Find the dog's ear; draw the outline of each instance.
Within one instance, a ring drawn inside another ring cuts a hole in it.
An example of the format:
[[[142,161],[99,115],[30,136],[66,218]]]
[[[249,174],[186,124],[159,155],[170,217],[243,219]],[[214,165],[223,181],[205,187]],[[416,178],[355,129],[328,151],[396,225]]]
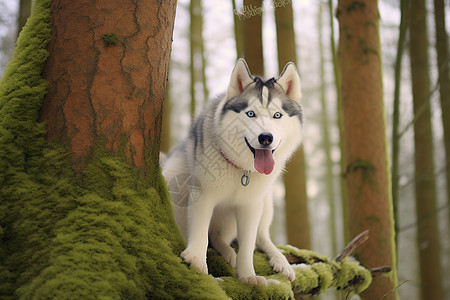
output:
[[[230,99],[242,93],[247,85],[253,82],[253,77],[250,72],[247,64],[244,59],[240,58],[237,62],[232,72],[230,81],[227,92],[227,99]]]
[[[293,62],[286,63],[286,65],[277,80],[277,83],[282,87],[288,98],[300,104],[301,96],[302,96],[301,91],[301,87],[299,74]]]

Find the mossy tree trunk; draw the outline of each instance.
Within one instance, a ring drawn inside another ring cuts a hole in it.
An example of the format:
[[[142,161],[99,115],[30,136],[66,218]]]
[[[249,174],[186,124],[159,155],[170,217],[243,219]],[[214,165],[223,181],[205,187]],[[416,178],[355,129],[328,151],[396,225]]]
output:
[[[440,249],[436,210],[436,189],[434,165],[433,159],[434,155],[433,136],[431,120],[430,97],[430,80],[429,75],[427,25],[425,0],[417,0],[411,2],[410,37],[410,55],[412,82],[414,117],[415,169],[416,214],[418,222],[417,234],[418,238],[417,245],[419,250],[420,266],[421,290],[422,299],[443,299],[443,293],[441,279]]]
[[[387,277],[381,277],[375,278],[371,286],[362,295],[362,299],[395,299],[397,282],[396,273],[394,231],[387,147],[385,116],[383,101],[382,72],[381,54],[379,36],[379,14],[376,0],[365,1],[339,0],[337,13],[340,31],[339,45],[344,136],[344,158],[347,164],[345,176],[348,196],[348,223],[350,236],[354,236],[369,228],[371,237],[365,246],[358,250],[356,256],[365,266],[372,267],[387,265],[393,267],[393,272]]]
[[[52,1],[52,34],[49,49],[51,53],[45,68],[45,76],[49,83],[49,90],[42,111],[42,120],[47,121],[47,135],[49,140],[58,139],[71,147],[75,169],[80,170],[96,144],[101,140],[107,148],[116,151],[123,146],[126,155],[136,166],[145,170],[158,162],[162,109],[167,77],[176,1],[94,2],[85,1]]]
[[[252,73],[260,76],[264,76],[264,60],[263,51],[262,28],[263,0],[244,0],[244,8],[243,23],[242,25],[244,34],[243,35],[243,45],[244,57]]]
[[[439,79],[440,101],[441,106],[444,135],[444,144],[446,156],[446,161],[445,165],[447,185],[447,200],[450,205],[450,62],[449,64],[450,54],[448,47],[448,36],[446,30],[446,24],[445,5],[444,0],[434,0],[434,9],[436,32],[437,63],[439,71]]]
[[[311,249],[309,217],[308,214],[305,163],[303,147],[301,147],[294,155],[285,168],[287,171],[284,176],[286,209],[286,219],[288,243],[300,248]],[[293,14],[292,3],[288,3],[286,6],[275,9],[275,15],[277,39],[278,63],[280,74],[287,62],[293,62],[297,65],[296,45],[293,21]]]

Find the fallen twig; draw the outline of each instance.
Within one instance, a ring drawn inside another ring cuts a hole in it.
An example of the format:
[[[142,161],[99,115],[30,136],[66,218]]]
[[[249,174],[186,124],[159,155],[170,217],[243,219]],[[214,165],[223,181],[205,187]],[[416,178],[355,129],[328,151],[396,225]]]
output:
[[[364,243],[369,239],[369,230],[366,230],[357,236],[351,241],[348,244],[337,256],[334,260],[336,261],[340,261],[351,254],[354,250]]]
[[[382,267],[373,268],[369,271],[371,271],[372,277],[376,277],[375,276],[391,272],[392,270],[393,269],[389,266],[384,266]]]

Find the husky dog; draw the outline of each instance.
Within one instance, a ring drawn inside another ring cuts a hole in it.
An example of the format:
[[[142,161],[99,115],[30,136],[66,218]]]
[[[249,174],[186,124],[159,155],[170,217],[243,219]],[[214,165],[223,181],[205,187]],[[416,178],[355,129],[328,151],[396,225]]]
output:
[[[237,276],[241,281],[256,285],[260,284],[267,285],[266,277],[256,276],[253,265],[253,253],[256,246],[267,254],[274,270],[283,274],[292,282],[296,275],[286,259],[269,238],[269,229],[273,214],[272,192],[274,182],[283,170],[286,162],[302,142],[302,119],[300,79],[294,63],[288,63],[278,78],[272,78],[266,81],[251,74],[244,59],[239,59],[234,67],[228,88],[225,94],[207,103],[201,115],[197,118],[190,131],[189,135],[169,156],[163,166],[163,174],[168,182],[173,202],[176,220],[187,243],[187,248],[180,254],[184,260],[207,274],[206,254],[209,241],[212,245],[237,272]],[[238,254],[229,244],[237,238],[239,247]]]

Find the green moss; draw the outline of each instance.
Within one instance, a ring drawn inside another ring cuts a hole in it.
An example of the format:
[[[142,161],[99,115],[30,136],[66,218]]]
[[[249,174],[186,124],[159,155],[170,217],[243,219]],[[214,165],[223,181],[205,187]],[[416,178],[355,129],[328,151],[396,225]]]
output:
[[[191,298],[197,296],[203,298],[214,299],[226,297],[213,278],[190,270],[186,265],[182,264],[178,254],[173,251],[172,243],[177,244],[180,238],[179,233],[166,219],[170,218],[170,213],[155,189],[147,186],[146,179],[136,175],[136,169],[123,162],[123,158],[111,156],[105,157],[96,157],[89,163],[84,176],[83,189],[76,201],[77,205],[59,222],[54,227],[55,236],[50,253],[50,265],[42,270],[40,274],[28,285],[20,289],[23,299],[40,298],[53,294],[55,299],[76,298],[97,298],[105,297],[115,299],[179,298]],[[96,185],[92,183],[100,179]]]
[[[361,175],[362,181],[361,185],[358,189],[358,197],[361,195],[363,186],[365,184],[369,184],[369,185],[372,189],[376,189],[376,184],[373,178],[375,170],[375,168],[373,164],[369,161],[360,159],[356,159],[356,160],[348,164],[344,177],[351,173],[355,173],[356,172],[361,171]]]
[[[228,296],[233,299],[242,299],[240,300],[249,299],[293,299],[293,293],[291,289],[291,285],[289,281],[281,275],[274,275],[272,276],[268,276],[269,282],[268,286],[255,286],[243,283],[238,280],[234,277],[223,277],[219,279],[220,286],[224,289]]]
[[[283,275],[275,273],[269,263],[268,257],[262,252],[255,250],[254,259],[254,266],[257,275],[263,276],[272,279],[268,287],[254,287],[242,284],[236,278],[235,272],[214,249],[208,249],[208,265],[210,273],[215,277],[220,277],[219,281],[220,285],[225,291],[230,298],[237,299],[289,299],[293,297],[293,293],[300,295],[314,295],[325,292],[329,289],[334,288],[340,290],[344,289],[349,290],[355,293],[359,293],[366,289],[370,284],[372,280],[370,271],[361,266],[357,261],[347,258],[337,262],[325,256],[321,256],[310,250],[300,249],[289,246],[280,246],[279,249],[286,255],[295,260],[293,267],[296,274],[296,279],[291,284]]]
[[[354,1],[347,5],[346,10],[348,12],[357,11],[364,12],[365,8],[366,8],[366,4],[362,1]]]
[[[284,254],[292,257],[297,261],[293,266],[296,274],[296,278],[292,284],[293,291],[297,294],[317,294],[325,291],[330,288],[343,289],[349,289],[356,293],[360,293],[368,287],[372,280],[370,271],[361,266],[358,262],[347,258],[337,262],[324,256],[320,256],[309,250],[303,250],[288,246],[279,247]]]
[[[332,287],[334,280],[335,275],[333,275],[337,272],[338,268],[334,262],[330,262],[326,263],[319,262],[312,265],[312,270],[318,274],[320,288],[319,292],[321,293],[326,291],[330,288]]]
[[[265,276],[275,274],[272,268],[269,264],[269,260],[267,255],[266,255],[262,252],[258,250],[256,250],[254,254],[254,264],[255,272],[260,275],[264,275]]]
[[[115,33],[108,33],[110,34],[106,34],[102,35],[102,39],[104,40],[106,48],[107,47],[112,46],[116,44],[118,40]]]
[[[229,276],[236,277],[236,275],[235,271],[223,258],[216,250],[209,248],[207,254],[207,263],[209,271],[210,274],[215,277],[227,277]]]
[[[339,262],[340,270],[336,277],[335,281],[335,285],[337,289],[351,289],[355,293],[359,293],[365,290],[369,286],[372,281],[372,277],[370,271],[362,267],[357,261],[347,258]]]

